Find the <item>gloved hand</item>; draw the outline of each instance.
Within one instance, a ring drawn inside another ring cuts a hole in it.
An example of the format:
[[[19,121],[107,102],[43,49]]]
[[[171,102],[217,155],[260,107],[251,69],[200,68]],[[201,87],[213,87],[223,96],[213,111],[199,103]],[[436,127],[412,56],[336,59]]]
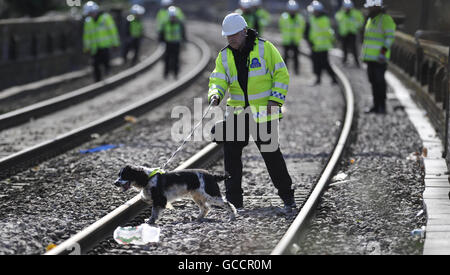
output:
[[[210,104],[212,104],[214,106],[218,106],[220,102],[220,97],[217,95],[213,95],[210,99]]]
[[[271,113],[272,107],[279,107],[279,103],[274,101],[269,100],[268,103],[267,108],[267,112],[270,116]]]
[[[378,59],[379,59],[380,62],[385,63],[387,60],[386,54],[387,52],[387,48],[383,47],[381,50],[380,54]]]

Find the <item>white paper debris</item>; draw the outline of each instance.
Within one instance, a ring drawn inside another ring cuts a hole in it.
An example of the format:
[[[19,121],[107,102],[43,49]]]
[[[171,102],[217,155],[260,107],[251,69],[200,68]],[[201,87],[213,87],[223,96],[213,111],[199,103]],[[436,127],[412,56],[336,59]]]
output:
[[[159,228],[153,227],[145,223],[138,226],[118,227],[115,230],[113,236],[115,241],[120,244],[126,244],[143,245],[147,244],[151,242],[159,242],[160,230]]]

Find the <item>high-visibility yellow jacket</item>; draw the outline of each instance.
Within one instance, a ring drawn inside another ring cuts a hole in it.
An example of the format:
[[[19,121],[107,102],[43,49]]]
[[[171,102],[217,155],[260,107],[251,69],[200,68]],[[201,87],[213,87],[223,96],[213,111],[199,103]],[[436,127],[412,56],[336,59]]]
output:
[[[91,17],[87,17],[84,22],[83,43],[85,52],[89,52],[93,55],[96,54],[98,49],[109,48],[116,46],[116,48],[120,44],[118,32],[112,16],[107,13],[102,13],[96,21]]]
[[[156,18],[157,27],[157,31],[158,33],[162,31],[163,26],[165,22],[169,21],[169,15],[168,10],[167,8],[163,8],[158,11]],[[184,22],[185,18],[185,16],[181,9],[178,7],[176,7],[176,17],[182,22]]]
[[[391,47],[395,39],[395,35],[396,25],[392,17],[387,14],[381,13],[375,17],[368,20],[365,29],[363,46],[362,47],[362,57],[363,61],[367,61],[384,62],[390,59],[391,51]],[[385,56],[381,56],[381,50],[383,47],[387,49]]]
[[[248,12],[244,13],[242,9],[236,9],[235,12],[236,13],[240,14],[245,20],[247,24],[248,28],[252,29],[256,29],[258,25],[258,32],[260,31],[261,27],[259,24],[256,14],[253,12]]]
[[[259,29],[259,34],[260,36],[263,34],[264,30],[265,26],[266,27],[270,24],[271,20],[271,16],[269,12],[262,8],[258,8],[255,12],[258,21]]]
[[[289,80],[289,74],[285,64],[279,52],[271,42],[257,38],[248,58],[249,67],[247,92],[248,100],[255,121],[259,123],[281,118],[281,105],[284,104],[288,90]],[[221,101],[227,92],[231,93],[226,105],[233,107],[245,107],[245,94],[238,81],[238,73],[233,54],[230,48],[226,47],[219,54],[216,60],[216,66],[210,77],[209,83],[208,102],[213,95],[218,95]],[[279,105],[278,112],[267,115],[267,105],[269,101],[276,101]]]
[[[283,12],[279,20],[279,27],[282,37],[282,45],[289,45],[293,44],[298,46],[303,36],[305,29],[306,23],[304,17],[297,12],[293,18],[288,12]]]
[[[127,15],[127,20],[129,23],[129,32],[131,37],[135,38],[139,38],[143,36],[144,28],[143,30],[143,25],[141,21],[133,15],[129,15],[128,17]]]
[[[334,33],[333,29],[332,29],[329,17],[325,15],[322,15],[318,17],[312,16],[310,18],[310,24],[309,39],[312,44],[312,51],[317,52],[327,51],[331,49],[335,40]]]
[[[163,37],[165,42],[180,42],[183,38],[183,27],[181,22],[177,21],[171,22],[170,20],[166,22],[165,22],[162,29]]]
[[[362,27],[364,23],[364,17],[362,13],[358,10],[356,9],[351,9],[347,14],[346,10],[342,9],[336,13],[335,18],[338,25],[338,31],[340,36],[346,36],[349,34],[357,34]]]

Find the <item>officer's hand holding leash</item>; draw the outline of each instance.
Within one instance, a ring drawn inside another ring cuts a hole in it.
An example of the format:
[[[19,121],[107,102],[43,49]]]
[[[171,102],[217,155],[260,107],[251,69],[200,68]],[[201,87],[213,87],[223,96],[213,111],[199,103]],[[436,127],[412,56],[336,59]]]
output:
[[[220,99],[218,95],[213,95],[210,100],[210,105],[214,106],[218,106],[220,101]]]

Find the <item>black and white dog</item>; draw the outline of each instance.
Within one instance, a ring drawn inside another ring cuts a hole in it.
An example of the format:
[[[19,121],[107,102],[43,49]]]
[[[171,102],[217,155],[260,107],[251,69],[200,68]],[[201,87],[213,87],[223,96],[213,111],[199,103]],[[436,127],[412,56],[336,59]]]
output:
[[[175,200],[187,197],[193,199],[200,209],[200,213],[197,220],[201,221],[207,214],[211,205],[216,205],[229,211],[231,220],[235,219],[236,210],[234,206],[221,196],[220,190],[217,183],[227,178],[227,175],[214,175],[205,170],[197,169],[188,169],[163,173],[157,173],[151,177],[149,177],[156,168],[149,168],[141,166],[132,166],[128,165],[119,171],[119,178],[115,181],[114,185],[122,188],[125,192],[132,186],[141,191],[142,200],[151,205],[152,205],[152,213],[148,223],[152,224],[156,222],[161,211],[166,208],[167,204]]]

